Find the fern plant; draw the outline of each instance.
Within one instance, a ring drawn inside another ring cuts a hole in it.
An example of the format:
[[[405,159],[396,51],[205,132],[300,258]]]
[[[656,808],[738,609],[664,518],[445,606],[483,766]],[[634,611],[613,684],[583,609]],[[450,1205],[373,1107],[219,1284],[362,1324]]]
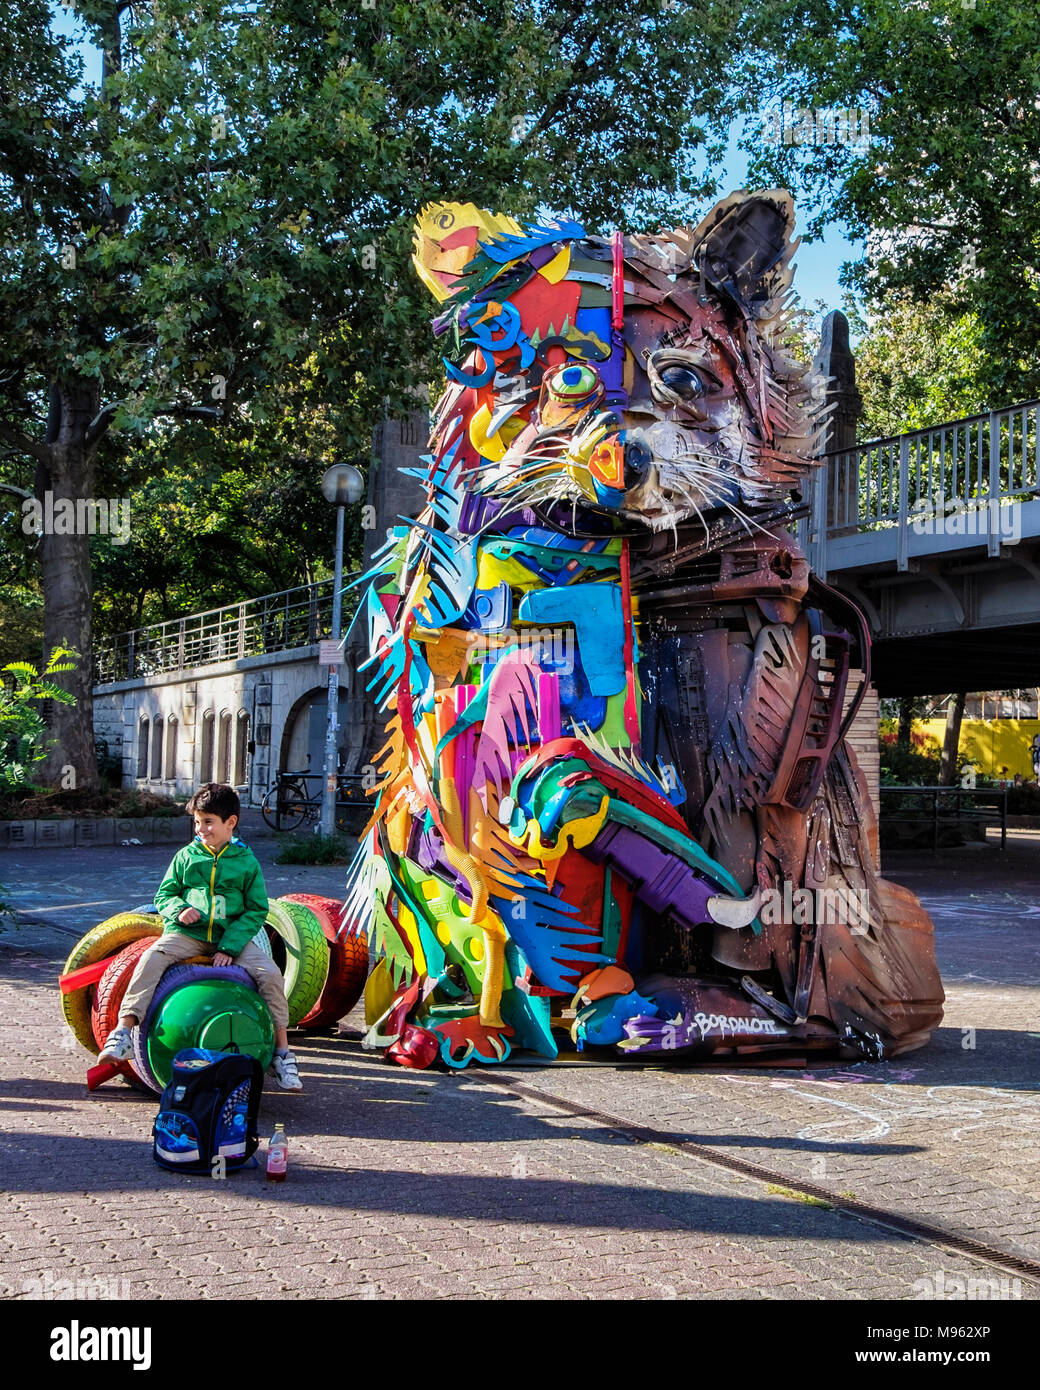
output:
[[[29,789],[33,784],[31,778],[32,768],[45,758],[50,745],[40,703],[50,698],[63,704],[75,704],[75,697],[54,682],[53,676],[75,669],[77,653],[70,648],[54,647],[42,671],[28,662],[12,662],[0,667],[0,794]]]

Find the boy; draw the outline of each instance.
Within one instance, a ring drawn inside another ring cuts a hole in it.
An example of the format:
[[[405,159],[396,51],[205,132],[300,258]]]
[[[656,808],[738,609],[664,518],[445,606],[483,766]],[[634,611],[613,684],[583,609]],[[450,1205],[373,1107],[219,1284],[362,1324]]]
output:
[[[296,1060],[289,1049],[287,1035],[288,1014],[283,978],[271,959],[251,940],[264,925],[268,904],[261,868],[252,852],[234,834],[240,816],[240,800],[231,786],[209,782],[198,790],[188,803],[186,811],[194,817],[195,840],[176,854],[154,898],[164,924],[163,934],[143,953],[126,990],[118,1025],[109,1035],[98,1060],[121,1061],[132,1055],[131,1029],[143,1019],[155,989],[167,966],[197,955],[212,955],[216,967],[237,963],[252,975],[275,1023],[276,1047],[271,1069],[281,1089],[302,1090]]]

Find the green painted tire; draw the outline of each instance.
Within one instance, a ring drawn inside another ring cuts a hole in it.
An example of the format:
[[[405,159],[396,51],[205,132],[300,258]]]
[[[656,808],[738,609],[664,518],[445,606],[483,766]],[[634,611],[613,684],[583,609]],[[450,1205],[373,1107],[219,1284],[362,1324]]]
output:
[[[138,1037],[144,1039],[148,1078],[160,1091],[169,1083],[174,1055],[185,1048],[202,1047],[220,1051],[233,1046],[240,1052],[257,1057],[264,1069],[270,1064],[274,1050],[274,1026],[266,1005],[242,967],[173,966],[164,974]]]
[[[329,966],[329,949],[321,923],[312,911],[299,905],[276,900],[269,903],[267,926],[275,962],[283,974],[289,1013],[289,1025],[294,1026],[314,1008],[324,988]]]

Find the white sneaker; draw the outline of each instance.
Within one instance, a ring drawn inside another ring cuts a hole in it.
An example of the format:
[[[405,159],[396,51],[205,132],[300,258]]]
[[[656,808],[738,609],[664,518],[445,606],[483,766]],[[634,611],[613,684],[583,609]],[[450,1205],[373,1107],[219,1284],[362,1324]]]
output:
[[[298,1091],[304,1089],[298,1073],[295,1056],[290,1052],[280,1054],[276,1052],[273,1057],[270,1069],[274,1076],[280,1089]]]
[[[133,1043],[131,1028],[118,1026],[109,1033],[104,1047],[99,1055],[98,1062],[117,1062],[126,1060],[133,1055]]]

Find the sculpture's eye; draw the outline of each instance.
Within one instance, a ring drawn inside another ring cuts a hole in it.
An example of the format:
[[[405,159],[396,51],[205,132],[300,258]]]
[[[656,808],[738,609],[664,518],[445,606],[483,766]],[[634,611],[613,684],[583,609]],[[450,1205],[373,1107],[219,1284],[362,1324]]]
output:
[[[561,368],[554,372],[547,382],[548,388],[553,397],[563,402],[581,399],[596,390],[599,384],[599,375],[593,368],[574,364]]]
[[[695,400],[707,394],[707,387],[701,375],[692,367],[680,365],[673,365],[665,368],[660,372],[660,379],[663,385],[684,400]]]

